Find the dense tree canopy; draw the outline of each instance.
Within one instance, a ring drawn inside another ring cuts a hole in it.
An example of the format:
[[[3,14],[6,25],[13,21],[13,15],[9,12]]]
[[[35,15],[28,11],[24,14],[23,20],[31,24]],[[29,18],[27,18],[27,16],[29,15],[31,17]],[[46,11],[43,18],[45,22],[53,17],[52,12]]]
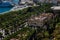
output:
[[[52,12],[51,9],[49,8],[53,5],[51,4],[41,4],[43,5],[39,4],[41,5],[37,7],[30,7],[22,10],[9,12],[10,13],[1,14],[0,17],[0,29],[3,29],[1,30],[5,29],[6,33],[8,34],[7,37],[4,38],[4,40],[10,40],[10,38],[16,38],[20,37],[16,35],[21,34],[25,33],[24,34],[24,36],[26,32],[28,36],[26,38],[30,37],[28,38],[33,37],[32,39],[43,40],[60,40],[60,23],[59,12],[57,16],[56,14],[54,15],[53,15],[52,19],[51,19],[45,23],[44,21],[45,24],[43,25],[46,25],[46,29],[43,28],[44,26],[40,28],[34,29],[36,30],[31,30],[31,29],[28,25],[27,27],[29,28],[25,28],[24,29],[25,24],[23,23],[27,22],[27,18],[28,19],[33,15],[38,15],[42,13],[43,13],[47,12],[46,13],[50,12],[48,13]],[[20,28],[23,28],[22,30],[18,29]],[[34,35],[35,32],[35,37],[31,35]],[[0,35],[2,35],[1,32]],[[52,13],[52,14],[53,14],[54,13]],[[22,26],[21,27],[21,25],[22,25]],[[27,31],[28,30],[30,31]],[[9,34],[9,32],[10,32],[10,33]],[[21,32],[21,33],[20,34],[20,32]],[[31,32],[31,33],[30,34],[30,32]],[[13,33],[13,34],[12,35],[12,33]],[[11,34],[11,35],[10,36],[10,34]],[[24,39],[22,38],[24,40],[25,38]]]

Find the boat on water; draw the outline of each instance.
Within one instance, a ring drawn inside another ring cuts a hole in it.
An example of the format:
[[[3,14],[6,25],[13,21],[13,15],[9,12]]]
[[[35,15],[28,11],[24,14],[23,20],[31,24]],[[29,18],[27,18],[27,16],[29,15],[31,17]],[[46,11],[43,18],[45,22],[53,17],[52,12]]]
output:
[[[7,1],[4,1],[0,3],[0,7],[13,7],[12,3],[11,3]]]

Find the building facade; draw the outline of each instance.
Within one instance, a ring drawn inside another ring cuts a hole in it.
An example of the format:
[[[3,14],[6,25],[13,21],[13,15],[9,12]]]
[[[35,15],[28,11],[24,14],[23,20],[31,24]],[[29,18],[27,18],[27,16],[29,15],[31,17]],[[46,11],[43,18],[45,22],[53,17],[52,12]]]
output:
[[[33,0],[21,0],[22,5],[23,4],[28,3],[33,3]]]
[[[39,2],[44,3],[44,2],[49,3],[57,3],[57,0],[34,0],[35,2]]]

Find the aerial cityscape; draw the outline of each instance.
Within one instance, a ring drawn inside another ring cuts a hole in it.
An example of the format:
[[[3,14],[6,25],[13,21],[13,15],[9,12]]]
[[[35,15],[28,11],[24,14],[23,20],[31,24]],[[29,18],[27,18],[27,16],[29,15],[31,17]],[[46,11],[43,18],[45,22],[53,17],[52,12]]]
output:
[[[0,40],[60,40],[60,0],[0,0]]]

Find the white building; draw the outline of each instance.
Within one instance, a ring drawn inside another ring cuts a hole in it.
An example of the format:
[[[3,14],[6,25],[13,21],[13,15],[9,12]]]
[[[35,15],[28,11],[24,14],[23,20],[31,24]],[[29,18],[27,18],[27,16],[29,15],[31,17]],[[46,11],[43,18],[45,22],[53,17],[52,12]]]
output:
[[[56,3],[58,1],[56,0],[35,0],[33,1],[38,2],[45,3],[43,2],[50,3]]]
[[[60,10],[60,6],[55,6],[50,8],[53,10]]]
[[[20,4],[21,3],[23,4],[28,3],[33,3],[33,0],[21,0]]]
[[[54,6],[50,8],[54,11],[53,12],[57,14],[58,13],[60,13],[60,6]]]

